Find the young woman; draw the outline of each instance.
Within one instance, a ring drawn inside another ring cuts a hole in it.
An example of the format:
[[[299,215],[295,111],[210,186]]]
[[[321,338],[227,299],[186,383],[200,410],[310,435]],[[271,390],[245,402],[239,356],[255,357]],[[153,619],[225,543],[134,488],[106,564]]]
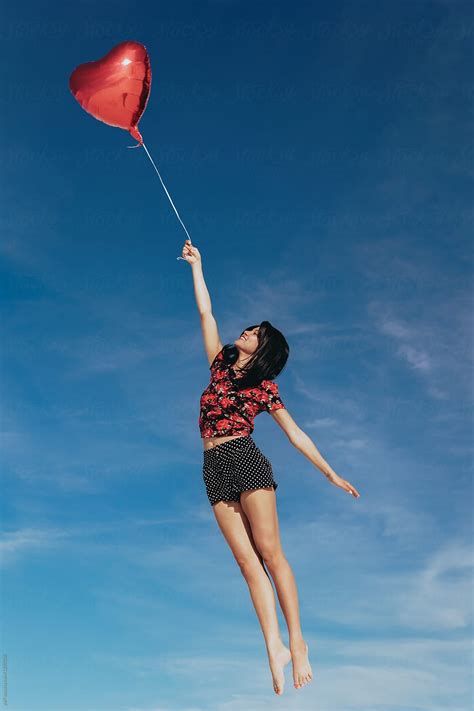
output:
[[[211,381],[201,397],[199,423],[203,445],[203,477],[207,495],[219,527],[225,538],[247,583],[264,636],[275,693],[282,695],[284,686],[284,666],[292,659],[294,687],[299,688],[312,680],[312,671],[308,657],[308,647],[304,640],[300,624],[297,588],[293,574],[280,543],[275,491],[278,485],[274,478],[271,464],[252,439],[254,417],[262,411],[269,412],[294,446],[325,474],[329,481],[357,498],[360,494],[350,483],[339,477],[321,455],[312,441],[297,425],[281,400],[277,385],[273,380],[282,370],[288,358],[289,348],[284,336],[267,321],[244,330],[234,342],[223,347],[212,311],[210,298],[203,276],[201,256],[197,248],[186,239],[181,255],[192,267],[195,294],[211,373]],[[280,632],[273,589],[268,572],[273,580],[289,632],[289,649],[283,643]]]

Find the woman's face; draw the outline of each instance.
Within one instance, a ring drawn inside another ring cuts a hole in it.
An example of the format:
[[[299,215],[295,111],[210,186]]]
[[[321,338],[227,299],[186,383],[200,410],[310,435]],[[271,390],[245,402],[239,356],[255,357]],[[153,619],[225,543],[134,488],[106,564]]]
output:
[[[234,342],[240,352],[247,355],[254,353],[258,346],[258,333],[260,328],[261,327],[257,325],[243,331],[241,336],[237,339]]]

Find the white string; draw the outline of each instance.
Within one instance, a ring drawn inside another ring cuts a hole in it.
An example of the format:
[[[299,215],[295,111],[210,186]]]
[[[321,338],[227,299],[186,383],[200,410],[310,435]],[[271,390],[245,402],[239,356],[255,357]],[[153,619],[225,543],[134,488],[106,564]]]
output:
[[[154,168],[169,199],[178,219],[183,227],[191,243],[191,238],[185,226],[180,217],[172,200],[157,168],[151,156],[148,151],[143,141],[143,146]],[[188,261],[180,256],[176,258],[184,261]],[[133,147],[139,147],[139,143],[138,145]]]

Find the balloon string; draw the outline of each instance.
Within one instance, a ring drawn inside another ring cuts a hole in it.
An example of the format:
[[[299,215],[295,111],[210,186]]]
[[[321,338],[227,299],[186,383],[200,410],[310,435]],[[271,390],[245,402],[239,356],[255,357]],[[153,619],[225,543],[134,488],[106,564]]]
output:
[[[166,187],[156,166],[144,142],[143,141],[143,146],[160,180],[163,187],[178,218],[190,241],[192,240],[186,228],[179,215]],[[183,257],[177,257],[177,259],[183,259]],[[188,260],[183,260],[186,261]]]

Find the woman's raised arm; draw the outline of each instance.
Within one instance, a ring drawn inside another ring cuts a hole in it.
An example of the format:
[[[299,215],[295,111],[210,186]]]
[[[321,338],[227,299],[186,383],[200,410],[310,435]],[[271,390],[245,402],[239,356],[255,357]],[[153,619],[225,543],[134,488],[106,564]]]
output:
[[[219,336],[217,324],[212,312],[212,306],[210,296],[204,279],[201,256],[198,249],[192,245],[188,238],[183,246],[182,257],[190,264],[192,268],[195,296],[203,333],[205,348],[209,363],[211,365],[216,355],[222,348],[222,344]]]

